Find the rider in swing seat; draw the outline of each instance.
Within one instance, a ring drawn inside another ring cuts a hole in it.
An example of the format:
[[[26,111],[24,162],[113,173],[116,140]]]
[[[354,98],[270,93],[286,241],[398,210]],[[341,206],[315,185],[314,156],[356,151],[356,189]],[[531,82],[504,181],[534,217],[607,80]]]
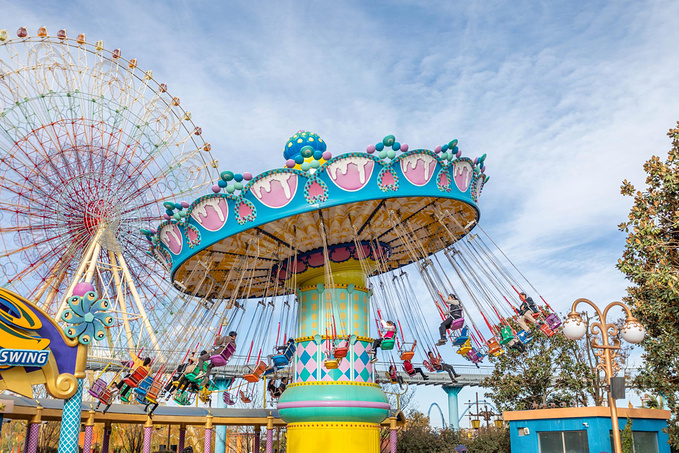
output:
[[[449,329],[454,321],[463,317],[463,312],[461,303],[455,294],[450,293],[446,301],[448,305],[448,309],[446,317],[439,327],[440,339],[437,344],[439,346],[446,344],[446,337],[447,329]],[[439,294],[443,300],[443,294],[439,292]]]
[[[396,326],[394,322],[390,320],[380,320],[380,322],[384,328],[384,332],[382,336],[374,340],[372,344],[372,348],[367,353],[374,356],[370,361],[370,363],[375,363],[377,360],[377,348],[380,347],[385,340],[394,340],[397,330]]]

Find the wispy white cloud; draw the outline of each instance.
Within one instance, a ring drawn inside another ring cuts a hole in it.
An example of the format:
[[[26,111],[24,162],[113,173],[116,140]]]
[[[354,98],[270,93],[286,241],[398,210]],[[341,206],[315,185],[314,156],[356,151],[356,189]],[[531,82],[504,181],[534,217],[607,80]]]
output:
[[[64,27],[72,34],[85,32],[89,40],[103,39],[108,48],[122,48],[125,56],[137,58],[142,68],[151,68],[192,113],[223,167],[256,173],[282,164],[282,147],[289,135],[302,128],[320,133],[334,154],[362,149],[390,132],[412,146],[432,148],[457,137],[466,156],[487,153],[490,178],[480,202],[484,227],[547,298],[563,311],[577,296],[603,303],[623,297],[626,283],[614,267],[625,240],[615,226],[625,219],[631,201],[619,195],[619,183],[626,178],[643,186],[642,163],[653,154],[662,154],[670,146],[664,134],[677,118],[679,85],[677,3],[667,0],[641,2],[589,2],[581,4],[550,2],[438,2],[340,3],[314,2],[118,2],[114,4],[27,2],[3,5],[1,29],[27,25],[32,33],[42,24],[52,32]]]

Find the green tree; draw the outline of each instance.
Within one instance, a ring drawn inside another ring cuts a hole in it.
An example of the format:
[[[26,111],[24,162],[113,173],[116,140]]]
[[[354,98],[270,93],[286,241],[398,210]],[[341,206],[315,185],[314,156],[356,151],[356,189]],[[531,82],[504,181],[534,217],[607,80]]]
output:
[[[509,430],[505,428],[480,428],[472,441],[466,444],[469,453],[510,453],[511,451]]]
[[[585,355],[576,342],[571,341],[559,334],[549,337],[536,330],[532,343],[526,344],[526,352],[521,353],[511,348],[499,357],[491,357],[490,362],[495,365],[492,375],[483,381],[481,385],[490,390],[485,395],[491,398],[500,411],[532,409],[550,404],[570,403],[586,404],[588,397],[593,391],[594,374],[589,366]]]
[[[636,191],[633,185],[626,180],[622,182],[621,193],[635,199],[627,220],[619,225],[620,230],[628,234],[624,251],[618,267],[632,284],[627,290],[629,295],[624,299],[632,308],[634,314],[648,331],[643,342],[643,367],[634,382],[638,387],[663,396],[672,412],[672,419],[668,425],[670,444],[679,448],[679,322],[679,238],[679,124],[667,134],[673,142],[665,162],[655,155],[643,165],[647,175],[645,191]]]
[[[628,415],[627,420],[624,428],[621,432],[621,445],[622,453],[633,453],[633,446],[634,440],[633,442],[632,421]]]

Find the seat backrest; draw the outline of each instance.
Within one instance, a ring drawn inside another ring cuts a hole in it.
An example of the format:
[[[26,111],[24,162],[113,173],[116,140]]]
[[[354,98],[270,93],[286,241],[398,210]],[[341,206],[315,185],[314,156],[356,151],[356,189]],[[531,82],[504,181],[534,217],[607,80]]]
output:
[[[296,350],[296,343],[290,343],[286,348],[284,351],[283,355],[290,361],[292,358]]]

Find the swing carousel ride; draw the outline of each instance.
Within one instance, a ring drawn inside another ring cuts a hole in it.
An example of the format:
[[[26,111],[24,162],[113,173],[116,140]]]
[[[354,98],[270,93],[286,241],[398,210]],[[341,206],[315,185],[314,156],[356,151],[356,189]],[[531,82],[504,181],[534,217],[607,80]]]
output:
[[[180,310],[190,303],[189,298],[165,284],[165,269],[146,253],[147,247],[138,230],[163,213],[162,203],[168,199],[200,193],[217,174],[217,163],[210,155],[210,145],[203,141],[200,128],[193,124],[190,113],[182,109],[179,99],[168,94],[166,85],[155,81],[151,72],[138,69],[136,60],[123,58],[120,50],[105,50],[102,40],[90,45],[82,33],[73,39],[63,30],[51,37],[43,26],[34,37],[23,26],[11,40],[5,30],[0,31],[0,245],[0,285],[28,297],[50,314],[59,319],[77,282],[89,282],[101,298],[109,299],[114,322],[106,331],[106,348],[94,348],[89,354],[124,358],[144,347],[160,351],[159,338],[165,334],[159,318],[165,311]],[[91,340],[95,332],[77,332],[85,342]]]
[[[551,336],[561,323],[546,302],[539,307],[525,291],[540,295],[479,226],[478,199],[487,181],[485,157],[463,157],[455,139],[432,150],[410,148],[390,135],[363,151],[333,156],[318,134],[300,130],[284,144],[285,165],[258,175],[216,170],[217,164],[187,110],[132,59],[123,58],[120,50],[106,51],[101,41],[89,45],[82,34],[71,40],[63,29],[51,38],[43,26],[34,37],[21,27],[15,40],[0,30],[0,161],[0,223],[2,284],[34,300],[49,313],[63,320],[74,314],[69,300],[109,299],[112,317],[100,347],[90,347],[90,397],[107,409],[115,400],[143,404],[150,413],[160,404],[210,404],[215,395],[225,405],[248,406],[269,394],[287,425],[290,452],[329,450],[352,446],[372,452],[379,440],[379,425],[391,409],[378,382],[388,385],[426,375],[416,363],[430,372],[448,372],[453,383],[457,373],[441,357],[451,348],[464,360],[474,364],[531,341],[533,324]],[[374,366],[378,360],[390,370],[379,377]]]
[[[453,382],[456,372],[442,361],[438,348],[450,342],[461,356],[477,365],[488,354],[503,354],[503,348],[532,340],[530,324],[542,319],[539,329],[551,336],[560,323],[556,315],[538,307],[522,289],[505,262],[497,258],[484,238],[467,234],[476,226],[480,214],[476,203],[486,181],[485,155],[475,159],[462,156],[455,139],[432,150],[412,149],[389,136],[362,152],[352,152],[333,157],[320,136],[301,130],[289,139],[284,147],[285,166],[255,176],[224,171],[209,194],[194,200],[184,211],[167,202],[166,218],[154,232],[144,230],[153,254],[170,271],[172,282],[178,289],[207,302],[198,321],[189,326],[176,323],[178,341],[188,352],[196,339],[180,335],[199,324],[203,338],[218,338],[216,347],[205,353],[192,377],[200,390],[210,386],[210,370],[238,360],[250,368],[240,377],[246,389],[270,373],[272,382],[281,376],[289,379],[279,393],[277,408],[287,424],[290,451],[317,451],[327,444],[341,446],[377,445],[379,423],[388,415],[389,403],[375,380],[373,365],[378,355],[398,353],[386,360],[392,364],[390,380],[397,380],[396,361],[402,362],[407,375],[413,374],[412,359],[420,351],[428,371],[448,371]],[[438,341],[432,336],[423,301],[428,296],[443,320]],[[403,266],[412,265],[422,277],[426,293],[414,289]],[[234,359],[235,334],[242,334],[246,321],[243,357]],[[255,306],[253,315],[245,317],[247,303]],[[482,317],[486,330],[475,321]],[[228,389],[224,397],[234,401]],[[278,326],[275,313],[282,313]]]

